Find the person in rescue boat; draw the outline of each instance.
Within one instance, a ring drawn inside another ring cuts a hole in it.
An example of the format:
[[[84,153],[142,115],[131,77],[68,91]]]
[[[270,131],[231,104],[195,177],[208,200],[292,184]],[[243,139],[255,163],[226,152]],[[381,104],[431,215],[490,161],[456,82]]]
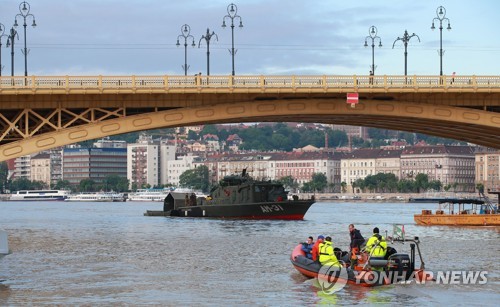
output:
[[[325,239],[324,243],[319,244],[319,261],[321,265],[325,265],[341,267],[340,263],[335,255],[333,246],[331,241],[331,237],[327,236]]]
[[[302,244],[301,250],[305,253],[307,259],[312,259],[312,255],[311,252],[314,245],[313,238],[312,236],[309,236],[306,242],[300,244]]]
[[[323,243],[324,239],[324,237],[323,235],[319,235],[311,250],[312,260],[315,261],[319,261],[319,244]]]
[[[355,247],[359,248],[360,250],[361,246],[365,241],[364,237],[362,236],[360,231],[358,229],[357,230],[353,224],[350,224],[349,227],[349,232],[351,241],[350,243],[350,247],[351,249]]]
[[[387,243],[384,237],[379,234],[379,229],[380,228],[376,227],[373,230],[373,235],[369,239],[364,250],[372,257],[380,258],[384,258],[387,250]]]
[[[355,228],[354,224],[350,224],[349,227],[349,233],[351,241],[350,244],[350,253],[349,258],[351,263],[351,267],[352,267],[356,264],[357,260],[357,255],[358,255],[362,245],[365,241],[364,237],[361,234],[359,230]]]

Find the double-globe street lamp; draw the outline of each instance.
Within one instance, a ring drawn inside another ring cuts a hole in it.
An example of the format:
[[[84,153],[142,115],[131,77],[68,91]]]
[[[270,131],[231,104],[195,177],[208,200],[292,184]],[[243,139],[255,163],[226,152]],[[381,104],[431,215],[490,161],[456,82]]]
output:
[[[187,62],[187,53],[188,39],[192,39],[192,47],[195,47],[194,37],[190,34],[190,29],[189,25],[185,24],[181,27],[181,32],[182,34],[178,36],[176,46],[180,46],[179,38],[184,38],[185,56],[185,63],[183,66],[183,68],[185,72],[185,76],[187,76],[188,67]]]
[[[438,20],[440,25],[439,27],[440,33],[440,48],[439,52],[440,58],[440,76],[444,75],[443,74],[443,63],[442,59],[444,54],[444,52],[442,48],[442,39],[443,21],[446,20],[448,24],[447,29],[447,30],[451,30],[450,22],[448,18],[444,17],[446,16],[446,10],[443,6],[439,6],[436,11],[436,15],[438,16],[433,19],[431,29],[434,30],[435,28],[434,21]]]
[[[10,45],[11,49],[11,76],[14,76],[14,53],[15,37],[16,39],[16,36],[19,41],[19,36],[16,30],[12,27],[10,30],[10,34],[8,35],[7,40],[6,47],[8,48]]]
[[[371,45],[372,49],[372,57],[371,74],[374,75],[375,73],[375,71],[374,56],[375,42],[378,38],[379,43],[378,47],[382,47],[381,39],[378,35],[377,37],[377,29],[375,26],[371,26],[369,29],[369,36],[366,36],[365,41],[364,47],[368,47],[367,39],[371,39],[372,43]]]
[[[209,28],[207,28],[207,31],[205,35],[204,35],[200,38],[198,47],[200,48],[201,42],[204,39],[206,41],[207,47],[207,76],[211,75],[210,74],[210,58],[209,60],[210,53],[209,49],[210,43],[212,37],[215,36],[215,37],[218,42],[218,37],[216,33],[213,30],[211,34]]]
[[[24,21],[23,25],[24,29],[24,51],[23,51],[25,59],[25,76],[29,75],[28,74],[27,69],[27,58],[28,52],[27,48],[26,31],[27,25],[26,21],[30,16],[33,20],[32,27],[36,27],[35,17],[34,15],[30,13],[30,4],[25,1],[24,1],[19,5],[19,9],[20,13],[16,15],[15,20],[14,27],[17,27],[18,25],[17,21],[17,17],[22,17]]]
[[[408,43],[411,39],[413,37],[417,37],[417,38],[420,43],[420,38],[414,33],[411,35],[409,35],[407,31],[406,29],[402,38],[399,37],[394,41],[392,49],[393,48],[394,50],[394,46],[397,41],[400,40],[403,42],[405,49],[404,55],[405,57],[405,65],[404,74],[406,77],[407,73],[407,53],[408,55],[407,49]]]
[[[223,22],[222,27],[225,28],[226,26],[226,22],[225,24],[226,18],[232,19],[231,20],[232,44],[232,49],[230,50],[229,51],[232,56],[232,73],[233,77],[235,74],[235,70],[234,59],[236,52],[234,48],[234,19],[239,19],[239,27],[242,28],[243,26],[241,17],[237,14],[237,6],[232,3],[228,5],[227,10],[228,14],[223,17]]]

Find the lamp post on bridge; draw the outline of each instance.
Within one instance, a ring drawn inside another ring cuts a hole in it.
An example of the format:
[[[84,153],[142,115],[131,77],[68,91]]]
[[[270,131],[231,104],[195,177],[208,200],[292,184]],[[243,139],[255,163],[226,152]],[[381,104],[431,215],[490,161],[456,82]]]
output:
[[[201,43],[202,39],[205,39],[207,46],[207,76],[211,75],[210,74],[210,62],[209,58],[210,54],[209,48],[210,44],[210,41],[213,36],[215,36],[215,37],[218,42],[218,37],[213,30],[211,34],[208,27],[207,29],[207,33],[200,38],[198,47],[200,48]]]
[[[187,43],[189,38],[191,38],[192,42],[192,47],[195,47],[194,38],[191,34],[190,36],[190,26],[186,24],[184,24],[181,28],[181,32],[182,34],[178,36],[176,45],[179,46],[180,46],[179,38],[184,38],[185,56],[185,63],[183,67],[184,68],[185,76],[187,76],[188,67],[187,62],[187,48],[188,44]]]
[[[11,76],[14,76],[14,48],[15,40],[16,36],[19,41],[19,36],[16,30],[12,27],[10,30],[10,34],[8,35],[6,47],[8,48],[10,45],[11,49]]]
[[[234,77],[235,73],[235,69],[234,58],[237,51],[237,50],[234,49],[234,19],[239,19],[239,28],[243,27],[241,16],[237,15],[237,6],[232,3],[228,5],[227,10],[228,14],[223,17],[223,22],[222,27],[225,28],[226,26],[225,20],[227,18],[231,19],[232,44],[232,49],[230,50],[229,51],[232,56],[232,74]]]
[[[2,71],[3,69],[1,53],[2,47],[2,41],[3,37],[8,37],[8,35],[4,34],[5,30],[5,26],[1,23],[0,24],[0,76],[2,75]]]
[[[442,38],[443,22],[445,19],[448,23],[447,30],[451,30],[450,22],[448,18],[444,17],[446,16],[446,10],[443,6],[439,6],[436,11],[436,13],[437,17],[433,18],[431,29],[433,30],[435,29],[434,22],[434,21],[439,20],[439,24],[440,24],[439,28],[440,32],[440,48],[439,52],[440,58],[440,76],[444,75],[443,74],[443,59],[444,51],[442,48]]]
[[[408,55],[407,49],[408,43],[411,39],[413,37],[417,37],[420,43],[420,38],[414,33],[411,35],[409,35],[406,29],[402,38],[399,37],[394,41],[392,49],[393,48],[394,50],[394,46],[397,41],[400,40],[403,42],[405,49],[404,55],[405,57],[405,73],[404,71],[405,77],[407,74],[407,53]]]
[[[364,47],[368,47],[367,39],[371,39],[372,43],[371,45],[372,49],[372,57],[371,74],[374,75],[375,73],[375,69],[376,67],[374,63],[374,56],[375,42],[377,38],[379,40],[379,44],[378,47],[382,47],[381,39],[378,35],[377,37],[377,29],[375,26],[371,26],[369,29],[369,36],[367,36],[366,35]]]
[[[19,5],[19,9],[20,13],[16,15],[15,20],[14,27],[18,27],[17,18],[18,16],[22,17],[24,21],[23,25],[24,29],[24,49],[23,51],[25,59],[25,76],[29,75],[28,74],[27,69],[27,56],[29,52],[27,48],[27,44],[26,33],[27,24],[26,21],[28,17],[32,17],[33,21],[32,26],[36,27],[35,17],[34,15],[30,13],[30,4],[25,1],[24,1]]]

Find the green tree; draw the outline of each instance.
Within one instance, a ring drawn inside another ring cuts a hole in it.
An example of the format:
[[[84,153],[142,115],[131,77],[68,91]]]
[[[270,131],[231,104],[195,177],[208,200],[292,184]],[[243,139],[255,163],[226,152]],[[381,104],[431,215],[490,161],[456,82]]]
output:
[[[433,180],[431,181],[430,181],[428,185],[429,189],[431,189],[436,191],[440,191],[442,189],[442,185],[441,181],[437,180]]]
[[[348,138],[346,132],[337,130],[328,129],[326,132],[328,133],[328,139],[329,147],[335,147],[346,146],[348,143]]]
[[[190,140],[198,140],[199,138],[198,134],[195,131],[191,130],[188,132],[187,139]]]
[[[8,185],[11,192],[13,191],[26,190],[35,190],[44,189],[46,185],[43,182],[39,181],[30,181],[29,179],[23,178],[19,178],[14,180]]]
[[[314,192],[314,190],[313,186],[312,181],[308,182],[303,183],[302,187],[302,191],[305,192]]]
[[[74,188],[74,186],[73,188],[68,180],[63,180],[59,179],[53,187],[54,189],[63,190],[73,190]]]
[[[356,179],[352,184],[353,192],[361,190],[362,191],[366,189],[367,187],[370,191],[370,187],[366,185],[363,179]],[[355,190],[358,188],[360,190]]]
[[[297,147],[303,147],[308,145],[312,145],[316,147],[324,147],[324,142],[325,138],[324,133],[323,131],[309,129],[304,131],[300,134],[300,137],[299,142]]]
[[[92,192],[96,191],[97,185],[95,181],[87,178],[80,181],[79,186],[79,190],[82,192]]]
[[[347,184],[344,180],[342,183],[341,181],[341,189],[342,193],[346,193],[347,191]]]
[[[201,132],[200,133],[200,137],[205,136],[203,135],[209,134],[218,135],[219,132],[218,131],[215,125],[204,125],[204,126]]]
[[[223,129],[219,131],[218,132],[217,134],[219,138],[219,141],[226,141],[230,134],[231,134],[227,129]]]
[[[428,189],[429,185],[428,175],[427,174],[419,173],[415,176],[415,182],[417,190],[419,193],[423,191]]]
[[[408,144],[412,145],[415,144],[415,135],[414,133],[406,132],[399,132],[398,136],[398,140],[399,139],[405,140]]]
[[[312,191],[316,191],[323,192],[327,185],[327,179],[325,174],[318,172],[318,173],[314,173],[312,176],[312,180],[310,181],[311,187],[314,190]]]
[[[285,177],[281,177],[278,181],[283,184],[284,187],[289,189],[292,191],[296,191],[296,190],[298,187],[299,186],[295,179],[291,176],[283,176]]]
[[[271,138],[272,145],[273,143],[274,145],[274,149],[286,151],[291,151],[293,148],[289,138],[281,134],[273,134]]]
[[[184,173],[180,175],[179,179],[179,183],[181,187],[192,188],[192,189],[201,190],[204,192],[208,192],[209,188],[209,184],[208,167],[204,165],[201,165],[194,169],[185,171]]]
[[[110,191],[123,192],[128,190],[129,182],[130,181],[126,178],[121,177],[117,175],[109,175],[105,177],[104,182],[104,190],[106,191]]]
[[[6,162],[4,161],[2,162],[0,162],[0,193],[5,193],[8,183],[8,166]]]
[[[328,187],[329,192],[331,192],[335,193],[339,191],[338,189],[339,185],[335,183],[331,182],[333,183],[329,183],[327,187]]]
[[[405,193],[415,192],[416,190],[416,186],[414,181],[412,180],[402,179],[398,182],[397,186],[398,192]]]

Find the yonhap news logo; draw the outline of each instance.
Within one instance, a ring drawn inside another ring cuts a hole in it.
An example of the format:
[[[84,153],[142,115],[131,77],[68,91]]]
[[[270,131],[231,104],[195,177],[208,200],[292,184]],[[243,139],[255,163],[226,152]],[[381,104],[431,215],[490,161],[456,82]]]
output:
[[[476,271],[454,270],[450,271],[426,271],[421,274],[422,278],[415,278],[411,279],[421,282],[419,283],[434,282],[437,284],[452,285],[485,285],[488,281],[487,274],[488,276],[488,271]]]
[[[332,294],[344,288],[347,283],[348,279],[348,272],[346,268],[333,265],[322,265],[318,273],[317,279],[320,286],[322,290],[325,294]]]
[[[317,279],[322,291],[326,294],[332,294],[343,289],[348,282],[350,273],[352,276],[352,283],[365,286],[374,286],[401,283],[410,284],[414,283],[421,284],[431,283],[447,285],[485,285],[488,281],[488,271],[434,271],[416,271],[412,272],[398,271],[355,271],[341,267],[329,265],[323,265],[319,270]]]

